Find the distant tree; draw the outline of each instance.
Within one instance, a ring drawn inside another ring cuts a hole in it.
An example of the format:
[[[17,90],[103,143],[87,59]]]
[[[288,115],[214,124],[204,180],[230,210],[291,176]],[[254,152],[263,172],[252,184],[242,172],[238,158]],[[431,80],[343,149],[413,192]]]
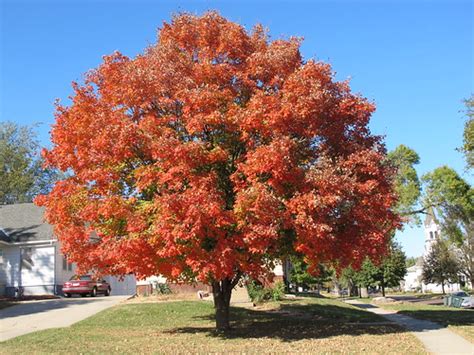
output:
[[[291,272],[291,281],[295,283],[297,286],[304,285],[311,287],[319,286],[331,280],[331,277],[333,273],[333,270],[322,264],[319,264],[317,270],[309,273],[309,267],[302,257],[298,256],[294,256],[290,258],[292,267]]]
[[[407,257],[406,262],[406,267],[408,268],[413,266],[416,265],[417,261],[418,261],[418,257]]]
[[[400,282],[406,274],[406,257],[399,244],[392,242],[390,245],[389,252],[382,259],[378,265],[373,262],[369,259],[365,260],[361,268],[357,273],[355,277],[359,284],[365,287],[371,287],[379,286],[384,297],[386,287],[396,287],[400,285]]]
[[[381,277],[381,273],[380,268],[377,267],[370,259],[366,258],[361,267],[356,273],[354,278],[359,286],[366,288],[373,287],[377,286],[379,281]]]
[[[471,97],[465,100],[466,112],[467,120],[465,124],[463,136],[463,144],[462,148],[461,148],[465,155],[466,160],[468,169],[472,169],[474,166],[474,95],[471,95]]]
[[[443,294],[445,293],[444,287],[446,283],[453,283],[458,281],[459,265],[457,259],[446,243],[440,240],[432,245],[432,248],[428,255],[424,258],[422,273],[422,278],[425,283],[433,283],[441,285]]]
[[[355,271],[352,267],[348,267],[343,269],[339,277],[338,281],[342,286],[347,288],[349,291],[349,296],[356,296],[358,291],[360,290],[357,288],[361,286],[358,281],[357,275],[357,271]]]
[[[399,244],[393,242],[390,246],[389,254],[384,258],[381,265],[382,273],[382,277],[380,280],[380,284],[382,291],[383,296],[385,296],[385,287],[398,287],[400,283],[404,278],[407,272],[406,261],[406,256]]]
[[[414,150],[404,145],[400,145],[393,150],[389,152],[386,159],[387,163],[393,167],[396,171],[394,175],[393,183],[395,192],[398,198],[398,201],[395,210],[401,216],[405,222],[411,222],[420,223],[418,213],[423,212],[423,210],[414,208],[418,205],[421,192],[421,184],[417,173],[415,167],[420,161],[419,156]]]
[[[39,143],[33,127],[27,126],[21,126],[12,122],[0,122],[0,204],[9,204],[27,202],[31,202],[36,195],[47,193],[51,189],[54,182],[58,177],[58,173],[52,169],[43,169]]]
[[[426,189],[425,204],[433,205],[442,229],[442,235],[446,242],[456,247],[460,265],[460,270],[474,286],[474,190],[469,183],[462,178],[452,169],[446,166],[444,166],[434,170],[433,172],[426,174],[423,178],[426,184]]]

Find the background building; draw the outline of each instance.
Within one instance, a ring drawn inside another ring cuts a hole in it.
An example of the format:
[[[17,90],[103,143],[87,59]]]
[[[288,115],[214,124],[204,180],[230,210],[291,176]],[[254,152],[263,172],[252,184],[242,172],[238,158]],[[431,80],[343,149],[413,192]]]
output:
[[[422,282],[422,272],[423,260],[430,252],[434,243],[440,238],[441,232],[441,228],[432,209],[431,209],[426,216],[424,223],[424,227],[425,245],[423,254],[417,261],[415,265],[408,268],[402,287],[407,292],[414,291],[423,292],[442,293],[442,288],[441,284],[434,284],[432,283],[426,284]],[[445,291],[449,293],[461,290],[460,289],[460,283],[449,284],[449,283],[445,285]]]
[[[76,268],[74,264],[68,262],[67,258],[61,253],[61,244],[54,235],[52,226],[44,222],[44,209],[31,203],[0,205],[0,295],[13,296],[20,294],[27,295],[62,294],[62,285],[75,274]],[[116,277],[108,275],[103,278],[110,283],[113,295],[135,295],[136,283],[135,277],[128,275],[121,280]]]

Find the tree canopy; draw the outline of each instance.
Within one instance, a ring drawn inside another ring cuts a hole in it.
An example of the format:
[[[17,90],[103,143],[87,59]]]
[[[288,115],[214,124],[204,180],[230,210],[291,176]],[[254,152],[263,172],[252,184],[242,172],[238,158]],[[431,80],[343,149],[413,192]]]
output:
[[[8,204],[30,202],[37,194],[46,193],[51,189],[53,182],[57,179],[57,174],[54,170],[42,168],[42,160],[40,154],[40,146],[33,127],[25,126],[21,126],[15,123],[6,121],[8,122],[0,122],[0,204]]]
[[[368,258],[364,261],[360,270],[355,272],[353,279],[360,285],[365,287],[378,286],[381,288],[383,296],[385,296],[385,287],[397,287],[403,279],[407,271],[406,260],[406,256],[400,245],[392,241],[389,250],[388,254],[383,257],[381,262],[377,265]]]
[[[322,264],[318,266],[317,274],[308,272],[308,265],[304,262],[302,257],[296,256],[290,257],[291,265],[291,282],[298,286],[307,286],[312,287],[319,286],[326,282],[331,280],[331,276],[333,275],[333,270]]]
[[[389,233],[400,224],[392,209],[396,202],[391,183],[392,169],[383,164],[386,152],[381,137],[371,135],[368,125],[375,104],[351,92],[348,81],[336,82],[330,65],[312,60],[304,61],[300,53],[300,38],[270,40],[260,25],[249,31],[211,11],[201,16],[181,14],[160,29],[157,42],[133,59],[116,52],[106,57],[99,67],[88,72],[84,84],[74,83],[71,106],[58,105],[51,136],[53,147],[43,153],[49,165],[73,174],[56,184],[51,193],[36,200],[47,207],[47,216],[70,259],[78,263],[80,270],[90,269],[113,274],[136,273],[140,278],[158,273],[177,281],[201,280],[213,286],[218,328],[225,328],[231,289],[245,272],[256,279],[267,273],[273,259],[290,250],[303,254],[310,269],[329,261],[344,265],[359,265],[367,255],[376,258],[385,252]]]
[[[462,151],[464,152],[468,168],[471,169],[474,167],[474,95],[471,95],[471,97],[465,101],[467,120],[465,124],[463,136],[463,142]]]
[[[415,167],[419,162],[419,155],[412,149],[404,145],[399,145],[392,151],[387,154],[387,162],[396,169],[396,173],[393,180],[394,189],[398,198],[397,201],[396,212],[402,217],[405,222],[412,222],[419,223],[420,221],[418,215],[420,211],[415,209],[419,202],[421,194],[421,184],[416,171]]]

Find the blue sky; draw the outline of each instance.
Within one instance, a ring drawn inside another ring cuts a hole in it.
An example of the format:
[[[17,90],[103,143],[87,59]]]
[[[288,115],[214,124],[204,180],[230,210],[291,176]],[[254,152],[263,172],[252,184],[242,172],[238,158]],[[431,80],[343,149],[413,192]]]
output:
[[[473,90],[473,6],[471,1],[452,0],[440,1],[403,0],[382,1],[173,1],[20,1],[0,0],[0,121],[10,120],[23,124],[41,123],[38,129],[40,139],[45,146],[49,145],[49,126],[53,121],[53,103],[56,97],[65,100],[71,92],[70,81],[81,79],[83,73],[99,64],[102,56],[116,50],[133,57],[155,41],[157,28],[174,13],[186,11],[199,14],[206,10],[215,9],[228,18],[250,28],[258,22],[269,28],[272,38],[304,36],[302,51],[305,59],[314,58],[331,63],[339,80],[350,78],[353,90],[361,93],[377,104],[377,111],[372,118],[371,128],[374,133],[385,135],[388,149],[404,144],[416,150],[422,159],[417,171],[422,174],[444,164],[450,165],[472,183],[472,177],[464,172],[464,161],[456,149],[461,143],[464,119],[462,99],[467,98]],[[421,255],[423,248],[423,231],[419,228],[407,228],[397,236],[409,256]]]

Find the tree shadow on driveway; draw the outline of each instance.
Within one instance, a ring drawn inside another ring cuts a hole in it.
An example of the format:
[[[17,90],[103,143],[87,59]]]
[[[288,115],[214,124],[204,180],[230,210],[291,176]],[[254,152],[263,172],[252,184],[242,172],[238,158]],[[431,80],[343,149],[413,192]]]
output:
[[[68,308],[73,306],[89,304],[93,302],[95,303],[99,303],[112,300],[114,296],[110,297],[81,298],[63,299],[65,298],[37,301],[33,301],[18,303],[12,306],[6,308],[0,309],[0,319],[5,320],[11,318],[42,313],[60,309]]]

